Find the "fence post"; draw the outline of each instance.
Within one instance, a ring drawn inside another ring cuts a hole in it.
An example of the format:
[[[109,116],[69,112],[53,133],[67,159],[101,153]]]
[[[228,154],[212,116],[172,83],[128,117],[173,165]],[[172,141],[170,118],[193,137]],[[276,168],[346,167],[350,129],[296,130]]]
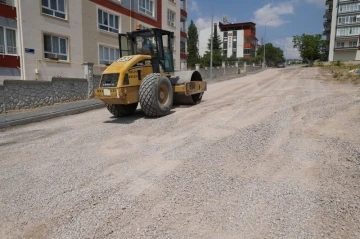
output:
[[[200,70],[200,64],[195,64],[195,68],[197,72],[198,71]]]
[[[88,99],[93,98],[94,94],[93,89],[94,91],[94,84],[93,69],[94,63],[89,62],[85,62],[84,64],[83,62],[84,70],[84,75],[87,80],[88,86],[88,90],[87,97]]]
[[[246,73],[246,69],[247,65],[245,61],[244,63],[244,73]]]
[[[239,63],[237,62],[235,62],[235,66],[237,70],[237,72],[236,70],[237,74],[238,74],[242,73],[240,72]]]

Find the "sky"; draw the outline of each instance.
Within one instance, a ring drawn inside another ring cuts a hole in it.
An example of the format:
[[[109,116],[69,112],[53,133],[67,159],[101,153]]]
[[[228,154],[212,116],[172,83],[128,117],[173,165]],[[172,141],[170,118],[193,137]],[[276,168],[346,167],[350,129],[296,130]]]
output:
[[[296,35],[307,34],[322,34],[324,18],[323,17],[326,8],[325,4],[325,0],[286,0],[282,1],[276,0],[269,1],[269,0],[188,0],[188,25],[192,19],[199,31],[211,25],[212,7],[212,1],[214,5],[214,22],[222,21],[223,16],[226,15],[228,22],[254,22],[256,25],[256,36],[261,44],[264,37],[266,42],[271,42],[274,46],[282,48],[287,59],[299,58],[299,52],[293,48],[292,37]],[[265,33],[265,23],[266,21],[266,34]]]

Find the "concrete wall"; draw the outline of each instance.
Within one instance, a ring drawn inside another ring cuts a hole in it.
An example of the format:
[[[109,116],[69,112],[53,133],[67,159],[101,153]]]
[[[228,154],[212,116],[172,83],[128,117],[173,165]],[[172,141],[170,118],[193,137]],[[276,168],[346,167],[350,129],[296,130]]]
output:
[[[65,77],[83,77],[83,68],[81,64],[83,61],[83,53],[82,14],[82,3],[88,1],[66,1],[66,6],[65,11],[67,15],[67,19],[62,19],[44,14],[42,12],[41,1],[26,0],[18,1],[18,32],[19,36],[24,36],[20,39],[21,59],[21,63],[23,79],[30,80],[36,80],[49,81],[54,77],[58,76]],[[44,54],[44,34],[49,34],[66,38],[68,39],[67,50],[68,60],[60,63],[46,62]],[[25,53],[24,48],[34,49],[34,54],[30,53]],[[40,74],[35,74],[35,69],[40,69]]]
[[[340,50],[336,50],[333,57],[333,61],[345,61],[356,60],[356,56],[357,50],[348,51]]]
[[[67,102],[80,100],[84,100],[88,98],[88,86],[87,79],[77,78],[54,78],[50,81],[35,81],[13,80],[5,80],[2,87],[0,85],[0,113],[4,112],[4,110],[11,110],[28,109],[47,106],[57,103]]]
[[[228,66],[224,68],[220,67],[217,67],[213,68],[213,77],[215,78],[228,75],[235,75],[241,73],[250,72],[261,69],[261,66],[259,66],[247,65],[245,68],[243,64],[242,66],[239,66],[239,70],[237,67],[233,66]],[[203,79],[209,79],[210,77],[210,68],[201,68],[199,71],[202,76]]]

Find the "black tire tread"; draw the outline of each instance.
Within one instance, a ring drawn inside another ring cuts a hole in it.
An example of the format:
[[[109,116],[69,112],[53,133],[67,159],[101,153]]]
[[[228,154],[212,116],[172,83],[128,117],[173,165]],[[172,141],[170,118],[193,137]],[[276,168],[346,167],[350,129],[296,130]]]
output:
[[[108,111],[116,117],[128,116],[129,115],[133,114],[136,110],[138,103],[135,103],[126,105],[114,104],[107,104],[107,107]]]
[[[139,91],[139,99],[141,107],[143,111],[147,116],[154,117],[161,117],[167,114],[168,114],[168,112],[164,112],[158,109],[158,101],[156,93],[157,81],[163,77],[166,77],[159,73],[153,73],[148,75],[143,79],[143,80],[140,86]]]

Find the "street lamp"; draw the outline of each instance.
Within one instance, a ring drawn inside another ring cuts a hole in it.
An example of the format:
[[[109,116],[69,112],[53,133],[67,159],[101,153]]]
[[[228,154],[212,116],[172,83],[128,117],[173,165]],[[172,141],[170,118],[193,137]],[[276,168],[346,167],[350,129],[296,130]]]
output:
[[[212,12],[211,29],[211,45],[210,56],[211,54],[210,59],[210,79],[214,78],[213,77],[213,41],[214,37],[213,36],[214,28],[213,30],[214,26],[213,20],[214,12],[214,1],[212,1]]]
[[[267,22],[269,22],[273,20],[274,19],[271,19],[265,22],[265,29],[264,42],[263,43],[264,47],[263,62],[263,68],[265,68],[265,62],[266,64],[265,57],[265,44],[266,30],[266,26]]]
[[[286,49],[287,41],[287,35],[284,34],[284,52],[285,66],[287,62],[286,57],[286,51],[287,47]]]

